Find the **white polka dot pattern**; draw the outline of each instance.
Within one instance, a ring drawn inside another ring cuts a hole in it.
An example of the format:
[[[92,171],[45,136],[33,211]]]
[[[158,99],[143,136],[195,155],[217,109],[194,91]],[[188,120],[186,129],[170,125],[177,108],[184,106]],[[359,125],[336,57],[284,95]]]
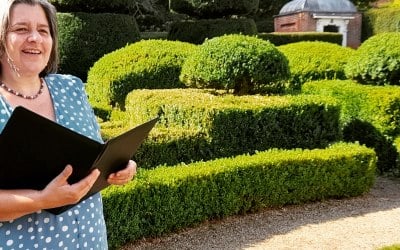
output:
[[[41,211],[7,222],[0,222],[0,250],[19,249],[107,249],[107,242],[105,225],[103,213],[103,208],[101,196],[97,193],[61,214],[56,216],[45,211]],[[49,90],[53,101],[57,122],[62,125],[95,140],[101,141],[100,130],[92,109],[88,102],[82,81],[74,76],[54,74],[44,78]],[[0,131],[2,131],[12,112],[12,108],[0,94]]]

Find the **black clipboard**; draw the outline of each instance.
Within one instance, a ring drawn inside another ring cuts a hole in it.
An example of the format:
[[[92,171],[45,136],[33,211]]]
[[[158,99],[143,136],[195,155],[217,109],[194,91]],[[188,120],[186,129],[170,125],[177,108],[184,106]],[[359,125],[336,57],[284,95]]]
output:
[[[109,185],[107,181],[108,175],[125,167],[127,163],[134,155],[141,144],[158,121],[157,117],[103,143],[98,142],[80,134],[37,114],[19,105],[14,110],[0,135],[0,189],[30,189],[41,190],[69,164],[73,165],[73,172],[68,181],[72,185],[88,175],[92,169],[98,168],[101,174],[89,192],[82,200],[103,189]],[[51,209],[47,210],[58,215],[74,205]]]

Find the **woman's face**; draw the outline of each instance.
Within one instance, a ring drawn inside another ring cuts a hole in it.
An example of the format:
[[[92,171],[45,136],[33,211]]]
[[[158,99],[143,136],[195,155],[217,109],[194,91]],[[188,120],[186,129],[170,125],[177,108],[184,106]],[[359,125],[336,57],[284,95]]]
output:
[[[46,66],[49,60],[53,43],[48,22],[44,11],[40,5],[33,6],[26,4],[16,4],[13,8],[10,14],[10,22],[6,38],[6,50],[8,53],[3,54],[2,63],[3,71],[4,73],[4,68],[8,66],[7,59],[8,55],[12,59],[15,65],[19,70],[19,74],[22,76],[29,76],[38,75]]]

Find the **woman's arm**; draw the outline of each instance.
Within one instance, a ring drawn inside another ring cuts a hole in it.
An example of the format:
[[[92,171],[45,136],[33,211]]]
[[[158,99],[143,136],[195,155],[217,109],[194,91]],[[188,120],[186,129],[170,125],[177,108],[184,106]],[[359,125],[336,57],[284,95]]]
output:
[[[72,166],[67,165],[65,169],[42,190],[0,190],[0,221],[7,221],[15,219],[27,214],[33,213],[42,209],[48,209],[77,203],[82,198],[86,195],[97,179],[100,173],[97,169],[93,170],[89,175],[80,181],[72,185],[68,184],[67,179],[72,173]]]

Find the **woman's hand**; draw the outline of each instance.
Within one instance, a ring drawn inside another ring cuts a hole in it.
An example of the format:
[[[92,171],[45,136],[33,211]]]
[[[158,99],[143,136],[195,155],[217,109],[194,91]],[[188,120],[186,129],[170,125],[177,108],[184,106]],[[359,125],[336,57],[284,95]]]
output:
[[[93,170],[90,174],[83,179],[78,182],[71,185],[67,181],[71,174],[73,170],[71,165],[67,165],[65,169],[61,173],[48,184],[41,192],[44,198],[43,208],[50,208],[57,207],[65,205],[75,204],[85,196],[91,188],[97,179],[101,172],[97,169]]]
[[[109,183],[115,185],[123,185],[131,181],[136,174],[137,168],[136,162],[130,160],[127,165],[126,168],[115,173],[110,174],[107,180],[108,182]]]
[[[77,203],[79,201],[86,195],[97,179],[100,173],[98,169],[93,170],[87,177],[76,183],[71,185],[67,181],[73,170],[71,165],[67,165],[65,169],[47,185],[44,189],[39,191],[37,190],[19,189],[13,190],[0,190],[0,221],[7,221],[15,219],[27,214],[29,214],[44,209],[48,209]]]

